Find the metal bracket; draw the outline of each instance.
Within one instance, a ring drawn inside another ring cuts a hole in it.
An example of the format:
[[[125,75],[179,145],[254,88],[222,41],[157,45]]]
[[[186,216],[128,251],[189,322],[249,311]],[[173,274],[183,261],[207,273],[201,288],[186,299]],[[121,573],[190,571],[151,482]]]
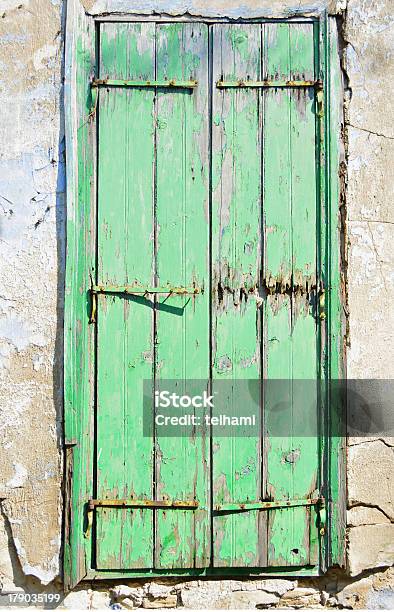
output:
[[[308,81],[304,80],[268,80],[256,81],[239,79],[235,81],[228,81],[218,80],[216,83],[216,87],[220,89],[227,88],[306,88],[313,87],[319,91],[323,89],[323,84],[321,80],[312,80]]]
[[[98,91],[99,87],[144,88],[167,88],[183,90],[196,88],[198,84],[197,80],[178,81],[174,79],[164,80],[159,81],[155,80],[151,81],[111,79],[97,79],[93,78],[90,83],[91,89],[91,104],[89,114],[89,118],[93,119],[95,115],[98,101]]]
[[[147,81],[139,80],[130,80],[112,79],[106,78],[108,79],[93,79],[91,83],[91,88],[104,87],[114,87],[149,88],[153,88],[157,87],[161,88],[184,89],[192,89],[197,87],[198,83],[196,80],[185,80],[185,81],[173,79],[163,80],[145,80]]]
[[[191,295],[195,296],[204,292],[204,289],[196,286],[189,287],[177,286],[165,286],[161,287],[143,286],[138,286],[134,287],[128,286],[114,286],[94,285],[91,278],[91,285],[89,290],[91,298],[91,305],[89,323],[96,323],[97,303],[97,294],[114,295],[140,295],[159,294],[168,295],[169,298],[173,295]]]
[[[213,508],[215,512],[231,512],[238,511],[261,510],[281,509],[290,507],[305,506],[316,506],[321,504],[324,499],[320,498],[312,498],[310,499],[301,499],[269,501],[260,501],[240,503],[230,503],[216,504]]]
[[[84,534],[85,538],[89,538],[93,523],[93,517],[95,508],[99,507],[126,508],[160,509],[173,509],[188,510],[205,509],[200,507],[198,501],[164,500],[128,499],[89,499],[87,506],[87,528]],[[283,509],[291,507],[310,506],[315,506],[319,516],[319,531],[320,535],[324,535],[326,522],[326,507],[324,498],[310,498],[304,499],[261,501],[238,503],[232,503],[214,504],[213,511],[217,513],[236,512],[255,510],[268,510]]]
[[[199,501],[163,500],[130,499],[90,499],[88,503],[88,510],[92,511],[96,507],[101,507],[146,508],[159,508],[167,509],[165,508],[178,509],[196,509],[199,505]]]
[[[193,510],[197,509],[200,506],[198,501],[163,500],[128,499],[89,499],[87,506],[87,527],[84,533],[85,538],[89,539],[93,524],[94,511],[96,507],[129,508],[158,509],[170,509]]]
[[[322,118],[324,114],[324,96],[323,83],[322,79],[306,81],[308,80],[268,80],[256,81],[239,79],[235,81],[228,81],[218,80],[216,83],[216,87],[220,89],[231,88],[257,88],[261,89],[276,88],[291,88],[301,89],[314,88],[316,93],[317,116]]]
[[[92,294],[121,294],[132,295],[157,294],[194,295],[202,293],[204,292],[201,288],[194,286],[189,287],[179,286],[164,286],[160,287],[144,286],[138,286],[134,287],[130,286],[115,286],[93,285],[90,290]]]

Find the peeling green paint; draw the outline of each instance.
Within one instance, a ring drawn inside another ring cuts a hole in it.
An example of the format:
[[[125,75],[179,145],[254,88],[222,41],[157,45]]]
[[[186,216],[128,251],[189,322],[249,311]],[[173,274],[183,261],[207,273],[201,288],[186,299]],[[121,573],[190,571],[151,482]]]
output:
[[[210,511],[211,487],[213,504],[309,498],[322,485],[322,466],[327,464],[327,448],[320,435],[317,415],[305,415],[302,399],[284,384],[290,408],[282,417],[289,425],[289,437],[270,437],[270,419],[265,419],[262,436],[212,439],[208,435],[191,438],[143,438],[142,432],[142,379],[208,379],[212,367],[212,385],[218,379],[313,378],[340,370],[339,362],[328,359],[341,340],[338,260],[330,254],[337,244],[335,203],[337,198],[335,170],[326,176],[326,145],[336,168],[335,147],[329,143],[326,117],[317,116],[314,88],[293,89],[215,88],[217,79],[275,79],[311,81],[322,78],[318,23],[206,24],[195,23],[105,23],[100,25],[100,65],[95,77],[123,80],[197,80],[199,86],[187,92],[100,86],[93,116],[90,83],[94,70],[94,36],[80,15],[85,33],[76,43],[78,111],[75,217],[70,214],[66,314],[66,439],[79,441],[69,460],[71,505],[69,541],[65,547],[65,568],[69,586],[93,572],[101,576],[221,572],[266,570],[314,573],[329,542],[318,535],[318,516],[313,506],[216,515]],[[97,324],[89,325],[89,286],[93,285],[205,287],[199,296],[173,295],[169,307],[166,296],[97,295]],[[90,498],[199,500],[198,510],[138,508],[96,508],[91,538],[83,538],[86,504]],[[321,276],[330,288],[327,320],[317,314],[317,301],[311,297]],[[316,438],[295,437],[290,429],[293,421],[315,418]],[[334,535],[339,512],[330,512],[331,560],[340,560],[342,547],[339,531]],[[95,206],[95,155],[98,162],[97,220]],[[331,81],[331,96],[338,96],[338,74]],[[209,48],[213,64],[212,83],[208,83]],[[339,438],[331,443],[333,455],[341,448]],[[321,227],[330,214],[329,237]],[[335,483],[332,489],[334,500],[341,494]],[[97,372],[97,398],[94,394],[94,368]],[[318,138],[324,122],[326,132],[323,141]],[[337,476],[331,463],[330,480]],[[326,210],[329,192],[331,212]],[[330,108],[326,93],[324,109]],[[209,115],[210,90],[212,121]]]

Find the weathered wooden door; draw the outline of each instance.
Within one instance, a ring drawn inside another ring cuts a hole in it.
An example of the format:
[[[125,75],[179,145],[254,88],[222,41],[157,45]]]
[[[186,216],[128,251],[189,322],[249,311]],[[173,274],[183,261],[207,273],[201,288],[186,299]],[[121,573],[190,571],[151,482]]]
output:
[[[96,275],[91,288],[96,329],[96,377],[94,483],[88,509],[93,566],[97,571],[194,570],[201,568],[312,568],[319,563],[319,532],[324,530],[320,486],[321,449],[317,402],[308,390],[309,405],[294,380],[320,378],[320,355],[324,348],[320,330],[324,315],[320,269],[319,119],[321,86],[316,73],[316,43],[313,23],[228,24],[176,23],[101,23],[100,27],[96,114],[98,174]],[[214,389],[228,380],[228,404],[237,402],[237,381],[261,381],[261,428],[251,436],[210,436],[210,429],[190,437],[143,436],[143,380],[201,380]],[[272,393],[264,380],[283,379],[281,388],[286,408],[281,411],[282,429],[277,428],[277,414],[271,410]],[[303,435],[298,423],[309,421],[308,435]]]

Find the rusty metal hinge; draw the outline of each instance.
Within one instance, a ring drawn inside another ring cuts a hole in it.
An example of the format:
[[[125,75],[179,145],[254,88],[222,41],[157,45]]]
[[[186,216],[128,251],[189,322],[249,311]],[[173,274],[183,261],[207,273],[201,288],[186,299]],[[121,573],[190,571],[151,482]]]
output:
[[[111,79],[108,78],[104,79],[98,79],[94,78],[91,83],[91,88],[106,87],[152,88],[190,89],[193,89],[197,87],[198,81],[192,79],[188,80],[165,79],[163,80],[133,80]]]
[[[116,286],[94,285],[91,276],[91,283],[89,291],[91,300],[90,309],[90,314],[89,323],[96,323],[97,303],[97,294],[114,295],[138,295],[143,296],[159,294],[166,295],[169,297],[174,296],[191,295],[195,296],[204,293],[204,287],[200,288],[195,285],[189,287],[181,286],[164,286],[160,287],[144,286]]]
[[[239,503],[230,503],[214,504],[213,508],[215,512],[227,512],[257,510],[263,510],[280,509],[301,506],[319,506],[325,500],[322,498],[309,498],[305,499],[281,500],[247,502]]]
[[[203,293],[204,290],[194,285],[189,287],[181,286],[164,286],[160,287],[144,286],[116,286],[92,285],[90,290],[92,294],[115,294],[136,295],[157,294],[180,295],[195,295]]]
[[[89,499],[87,506],[87,527],[84,533],[84,538],[89,538],[93,524],[93,518],[95,507],[129,508],[156,509],[169,509],[192,510],[199,508],[199,502],[194,500],[192,501],[170,500],[157,500],[135,499]]]
[[[199,502],[194,500],[192,501],[170,500],[159,500],[137,499],[90,499],[88,503],[88,509],[92,510],[96,507],[115,507],[146,508],[164,508],[183,509],[194,509],[199,506]]]
[[[215,513],[238,512],[257,510],[269,510],[282,509],[296,507],[302,507],[315,506],[317,512],[319,517],[319,533],[323,536],[326,530],[326,507],[324,497],[287,500],[258,501],[252,502],[232,503],[214,504],[213,509]],[[156,509],[174,509],[187,510],[206,509],[199,506],[199,501],[162,500],[126,499],[90,499],[87,505],[87,527],[84,534],[85,538],[89,538],[92,528],[94,511],[96,507],[129,508]]]
[[[97,79],[93,77],[90,83],[91,91],[91,101],[89,113],[89,118],[93,119],[95,116],[98,99],[98,91],[99,87],[112,87],[117,88],[121,87],[132,88],[168,88],[182,90],[193,89],[197,87],[198,83],[196,80],[177,81],[176,79],[167,79],[159,81],[155,80],[150,81],[138,80],[104,79]]]
[[[220,89],[229,88],[303,88],[308,88],[313,87],[318,91],[322,90],[323,84],[321,80],[259,80],[255,81],[251,80],[239,79],[235,81],[230,81],[218,80],[216,83],[216,87]]]

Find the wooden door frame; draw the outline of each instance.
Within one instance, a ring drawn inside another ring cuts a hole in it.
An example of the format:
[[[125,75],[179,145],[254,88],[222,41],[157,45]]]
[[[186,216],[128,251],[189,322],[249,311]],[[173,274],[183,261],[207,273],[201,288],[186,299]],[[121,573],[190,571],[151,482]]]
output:
[[[64,334],[64,446],[65,450],[64,511],[64,590],[69,590],[83,579],[170,576],[224,576],[229,575],[258,576],[285,576],[316,575],[335,565],[344,566],[345,546],[346,485],[345,476],[345,437],[329,434],[337,431],[338,411],[327,390],[321,455],[324,459],[321,468],[321,479],[325,484],[328,503],[327,529],[323,541],[320,565],[312,570],[288,568],[212,568],[189,570],[94,571],[91,567],[91,539],[85,537],[87,516],[86,508],[94,478],[94,408],[95,386],[95,345],[94,326],[89,324],[88,312],[90,308],[90,278],[94,278],[96,263],[96,167],[96,129],[95,106],[89,83],[96,69],[96,32],[99,21],[139,21],[148,20],[159,21],[158,17],[142,17],[134,13],[110,15],[95,18],[86,14],[77,0],[68,0],[67,5],[65,50],[65,81],[64,92],[67,181],[67,241]],[[318,17],[277,20],[289,23],[296,21],[313,22],[318,34],[319,73],[324,83],[323,118],[320,122],[320,139],[317,154],[320,158],[319,192],[321,201],[321,266],[325,287],[331,287],[326,293],[324,332],[326,336],[326,351],[321,360],[328,379],[345,378],[345,343],[343,314],[344,292],[341,270],[340,162],[343,89],[335,19],[322,12]],[[230,19],[205,19],[200,17],[195,21],[232,23]],[[165,17],[167,22],[185,21],[190,19]],[[266,19],[247,20],[243,23],[270,22]]]

